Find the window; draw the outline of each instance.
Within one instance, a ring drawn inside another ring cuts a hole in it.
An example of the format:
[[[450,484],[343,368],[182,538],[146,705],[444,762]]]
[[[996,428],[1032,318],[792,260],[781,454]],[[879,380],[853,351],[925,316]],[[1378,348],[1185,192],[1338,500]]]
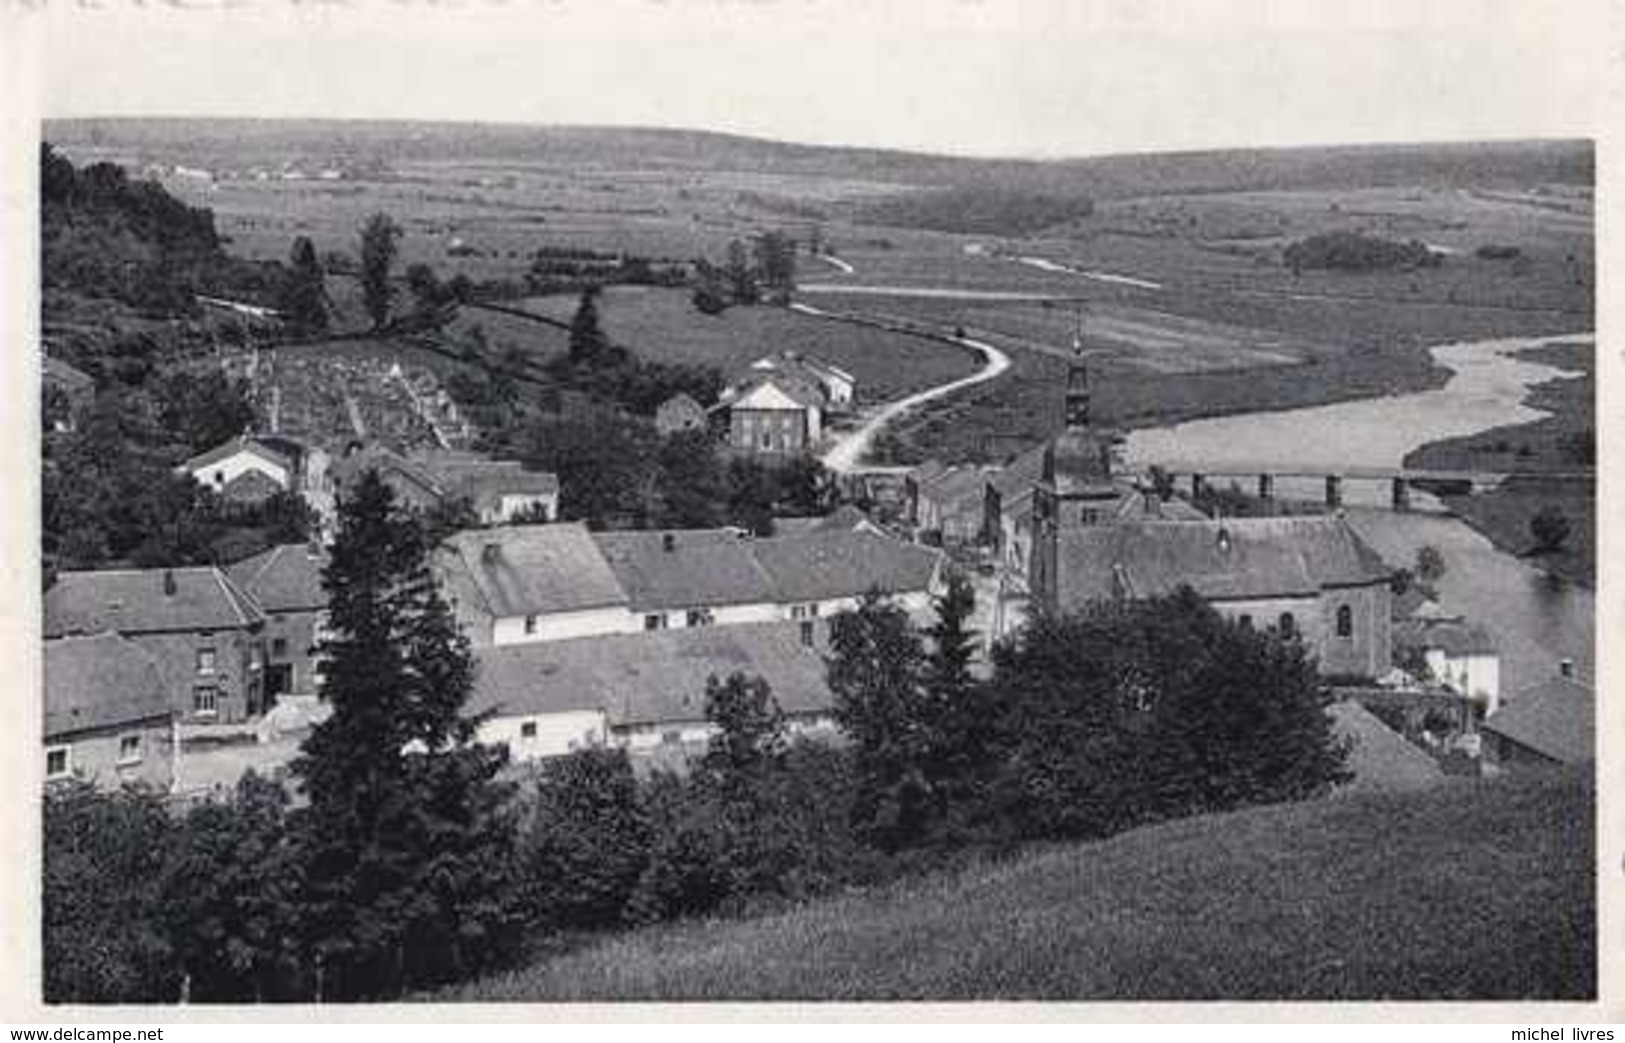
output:
[[[714,618],[710,609],[706,608],[689,609],[686,614],[686,625],[690,627],[707,626],[714,622]]]
[[[287,640],[283,637],[277,637],[272,639],[271,650],[272,655],[276,657],[282,657],[286,656],[288,649]]]
[[[666,625],[666,618],[664,614],[658,613],[645,615],[644,620],[644,629],[647,631],[653,631],[664,629]]]
[[[46,779],[53,779],[66,777],[71,771],[69,746],[60,746],[46,749]]]
[[[119,765],[126,765],[138,763],[143,759],[142,738],[139,734],[124,735],[120,739],[118,761]]]
[[[524,617],[524,633],[527,635],[535,635],[537,628],[537,617],[534,615],[528,615]]]
[[[674,730],[666,731],[661,734],[661,743],[665,745],[680,745],[682,741],[682,735],[680,731]]]
[[[217,713],[218,705],[218,689],[213,686],[199,686],[194,689],[193,712],[199,715],[213,715]]]
[[[813,647],[814,643],[815,633],[814,629],[815,625],[812,620],[802,620],[799,625],[799,634],[801,644],[805,647]]]
[[[1252,615],[1244,613],[1239,616],[1237,621],[1239,626],[1244,630],[1252,631],[1254,625]]]
[[[216,670],[216,650],[212,648],[199,648],[196,654],[196,660],[197,674],[214,674]]]
[[[1352,608],[1346,604],[1338,608],[1336,616],[1336,635],[1343,638],[1353,637],[1353,615]]]
[[[1280,633],[1284,636],[1290,637],[1296,634],[1295,618],[1291,612],[1282,612],[1278,621],[1278,626]]]
[[[533,721],[526,721],[521,724],[520,729],[520,736],[524,739],[534,739],[537,734],[537,724]]]

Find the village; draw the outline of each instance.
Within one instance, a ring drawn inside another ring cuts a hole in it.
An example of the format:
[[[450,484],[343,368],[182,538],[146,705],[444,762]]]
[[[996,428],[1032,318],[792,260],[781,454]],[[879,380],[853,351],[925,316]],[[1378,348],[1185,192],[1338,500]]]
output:
[[[984,655],[1036,609],[1062,613],[1098,599],[1152,598],[1188,585],[1232,620],[1304,640],[1335,687],[1339,726],[1356,739],[1357,786],[1416,786],[1431,778],[1590,760],[1592,697],[1568,664],[1547,682],[1503,694],[1495,639],[1461,610],[1441,605],[1403,563],[1385,563],[1332,509],[1228,518],[1122,467],[1114,434],[1091,425],[1088,368],[1080,356],[1068,372],[1062,432],[999,468],[928,462],[900,473],[831,475],[846,491],[880,484],[868,511],[846,502],[819,516],[775,517],[771,537],[734,529],[598,532],[559,518],[559,479],[469,450],[467,422],[431,374],[372,364],[283,362],[257,354],[220,363],[248,374],[270,422],[184,462],[183,472],[231,503],[254,503],[280,492],[296,492],[320,519],[316,536],[226,565],[60,573],[46,595],[46,783],[76,777],[110,789],[138,781],[191,800],[229,792],[246,769],[278,776],[326,710],[320,690],[327,598],[321,577],[345,489],[375,469],[405,505],[422,512],[466,502],[475,526],[447,536],[433,569],[476,653],[481,742],[505,745],[516,764],[606,743],[667,764],[703,753],[713,729],[698,698],[708,678],[741,669],[768,680],[800,732],[835,735],[831,695],[822,678],[827,620],[877,589],[925,621],[950,569],[974,577]],[[661,433],[705,432],[721,452],[778,461],[828,450],[840,441],[856,392],[851,375],[814,357],[770,351],[735,377],[711,405],[680,393],[661,403],[653,419]],[[47,358],[43,378],[82,407],[90,380],[66,363]]]
[[[68,144],[42,146],[40,798],[44,821],[44,993],[49,1002],[225,1003],[624,998],[1511,998],[1584,996],[1595,971],[1589,825],[1595,757],[1595,453],[1588,146],[1545,143],[1211,157],[1050,183],[1054,169],[791,148],[796,174],[769,142],[692,140],[683,132],[461,129],[109,121],[58,127]],[[741,933],[721,969],[666,954]]]

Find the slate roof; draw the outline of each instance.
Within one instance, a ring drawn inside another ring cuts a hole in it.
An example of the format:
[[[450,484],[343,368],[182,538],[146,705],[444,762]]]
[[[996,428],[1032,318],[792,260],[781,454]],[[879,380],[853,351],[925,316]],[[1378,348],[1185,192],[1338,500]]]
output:
[[[450,537],[438,560],[454,596],[474,598],[491,616],[506,617],[573,611],[627,604],[627,598],[591,536],[579,522],[510,526],[461,532]]]
[[[237,475],[219,489],[220,496],[230,502],[242,504],[258,504],[283,491],[283,487],[266,473],[258,470],[250,470]]]
[[[383,475],[392,474],[419,487],[433,497],[444,496],[444,489],[428,470],[382,445],[370,444],[354,452],[333,461],[328,472],[341,489],[352,486],[369,470],[376,469]]]
[[[852,504],[844,504],[828,515],[798,516],[775,516],[774,521],[774,537],[797,536],[815,532],[838,530],[853,530],[869,527],[879,528],[863,510]]]
[[[180,467],[187,472],[194,472],[243,452],[247,452],[284,469],[289,475],[293,470],[293,463],[284,455],[261,444],[253,438],[240,435],[185,461]]]
[[[771,578],[778,602],[812,601],[860,594],[873,588],[892,594],[927,590],[945,559],[940,551],[863,530],[833,530],[801,536],[752,540],[747,543],[755,558]]]
[[[612,727],[703,721],[707,679],[742,672],[767,679],[780,706],[787,714],[827,713],[833,702],[825,678],[826,635],[822,626],[816,628],[813,648],[802,645],[799,624],[772,623],[688,628],[487,648],[476,651],[478,671],[469,711],[510,717],[579,711],[603,710]]]
[[[772,578],[753,556],[752,543],[727,530],[681,530],[672,532],[652,531],[607,532],[594,534],[593,538],[635,611],[659,610],[708,605],[729,605],[775,601]]]
[[[1090,601],[1118,596],[1147,597],[1167,595],[1185,584],[1209,600],[1316,595],[1325,587],[1370,585],[1388,580],[1389,570],[1343,519],[1335,516],[1230,519],[1222,521],[1142,521],[1069,529],[1058,535],[1058,599],[1061,610],[1075,609]]]
[[[1352,744],[1345,767],[1353,773],[1353,779],[1338,789],[1337,793],[1410,790],[1425,788],[1442,780],[1445,776],[1443,769],[1433,757],[1395,731],[1356,701],[1336,702],[1328,708],[1336,738],[1351,740]]]
[[[107,632],[134,633],[231,629],[259,624],[264,618],[250,597],[216,567],[205,566],[169,569],[62,572],[44,596],[44,632],[46,637]],[[174,593],[166,593],[165,575],[173,577]]]
[[[321,573],[328,561],[328,553],[323,549],[312,550],[306,543],[278,545],[228,567],[227,574],[238,587],[249,595],[266,612],[321,610],[327,608],[328,598],[322,587]]]
[[[1506,698],[1502,707],[1483,721],[1481,729],[1501,736],[1553,760],[1565,764],[1581,764],[1595,760],[1594,731],[1595,699],[1592,687],[1569,678],[1555,677]]]
[[[44,735],[47,740],[87,730],[120,726],[170,715],[172,705],[153,657],[133,643],[115,634],[69,637],[45,641],[43,661],[44,687]]]
[[[938,551],[863,530],[837,527],[759,539],[740,538],[728,530],[608,532],[593,535],[635,611],[660,610],[699,606],[812,601],[860,594],[876,586],[887,592],[900,593],[927,589],[943,558]]]
[[[979,510],[989,479],[988,473],[976,467],[953,467],[922,479],[916,478],[920,497],[941,504],[945,510],[951,513],[972,508]]]

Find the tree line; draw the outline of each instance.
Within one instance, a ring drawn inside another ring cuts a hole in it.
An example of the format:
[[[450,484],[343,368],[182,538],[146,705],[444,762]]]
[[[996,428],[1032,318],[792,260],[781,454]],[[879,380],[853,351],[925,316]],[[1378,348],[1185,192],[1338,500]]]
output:
[[[1006,851],[1023,842],[1102,837],[1152,821],[1318,795],[1346,776],[1314,667],[1298,639],[1228,623],[1189,590],[1138,604],[1099,604],[1073,616],[1039,617],[1015,639],[994,647],[990,672],[975,671],[974,595],[964,579],[952,578],[923,630],[879,591],[832,619],[827,668],[837,732],[825,739],[794,732],[765,681],[742,674],[712,677],[703,696],[714,734],[688,771],[639,772],[620,748],[590,748],[516,773],[504,748],[479,745],[466,705],[474,680],[472,656],[425,564],[435,537],[371,474],[346,504],[324,583],[332,600],[324,694],[334,713],[314,730],[291,769],[293,788],[249,775],[230,799],[175,814],[153,793],[96,794],[87,785],[49,791],[45,811],[45,982],[48,1001],[105,1002],[383,1000],[488,973],[591,933],[697,914],[739,913]]]

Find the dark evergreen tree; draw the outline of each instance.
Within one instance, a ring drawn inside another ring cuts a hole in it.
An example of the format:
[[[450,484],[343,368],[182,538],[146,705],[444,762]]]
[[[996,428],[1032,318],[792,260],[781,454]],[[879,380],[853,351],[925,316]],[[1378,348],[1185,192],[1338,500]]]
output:
[[[727,482],[712,436],[707,431],[682,431],[671,435],[662,442],[657,454],[657,495],[659,502],[659,526],[671,528],[712,528],[726,521]]]
[[[340,528],[322,581],[329,597],[330,637],[321,645],[328,662],[322,691],[333,715],[315,728],[292,768],[310,802],[297,816],[302,871],[301,942],[318,970],[322,998],[380,997],[465,976],[512,955],[523,923],[508,786],[496,782],[507,750],[474,743],[477,721],[462,714],[473,683],[473,658],[427,566],[430,543],[418,518],[395,504],[392,490],[369,471],[341,507]]]
[[[284,278],[278,303],[286,321],[295,332],[305,334],[326,331],[329,321],[329,302],[325,286],[325,274],[310,238],[301,236],[294,241],[290,257],[290,268]]]
[[[760,292],[757,282],[757,274],[752,264],[748,249],[742,241],[736,239],[729,242],[727,251],[726,273],[731,303],[748,305],[757,303],[760,298]]]
[[[922,706],[926,771],[937,806],[937,828],[962,833],[976,816],[985,811],[986,786],[996,766],[992,757],[997,736],[997,712],[989,687],[974,676],[970,668],[975,657],[978,633],[968,625],[976,604],[973,587],[961,571],[949,571],[946,591],[935,600],[936,620],[925,632],[930,642],[922,670]]]
[[[571,321],[569,344],[569,360],[577,364],[592,364],[602,360],[607,352],[607,340],[601,329],[597,304],[599,289],[594,286],[583,290],[576,310]]]
[[[933,818],[934,800],[927,771],[922,685],[923,646],[903,609],[875,591],[863,596],[857,609],[837,614],[831,621],[831,656],[828,667],[828,682],[835,699],[834,716],[852,743],[856,780],[852,816],[859,833],[883,849],[892,850],[920,841]]]
[[[366,222],[361,232],[360,251],[360,276],[365,307],[375,330],[384,328],[389,320],[394,288],[391,282],[391,270],[398,253],[398,241],[403,232],[388,214],[375,213]]]
[[[773,535],[775,506],[778,499],[778,485],[772,472],[758,460],[738,455],[729,461],[726,475],[728,488],[727,516],[730,524],[743,528],[758,536]]]

